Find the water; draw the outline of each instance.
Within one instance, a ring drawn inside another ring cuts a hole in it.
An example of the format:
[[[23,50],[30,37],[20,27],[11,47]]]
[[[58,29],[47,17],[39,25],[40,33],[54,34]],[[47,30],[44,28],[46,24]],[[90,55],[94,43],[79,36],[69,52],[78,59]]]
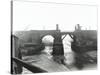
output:
[[[63,41],[64,54],[64,55],[66,59],[65,60],[66,64],[71,65],[73,64],[75,60],[74,59],[74,53],[71,48],[71,41],[73,41],[68,34],[63,40],[62,43]],[[50,56],[53,50],[53,48],[52,50],[53,46],[45,46],[44,52],[48,54]],[[51,40],[49,39],[49,41],[53,41]],[[62,37],[63,37],[63,36],[62,35]]]

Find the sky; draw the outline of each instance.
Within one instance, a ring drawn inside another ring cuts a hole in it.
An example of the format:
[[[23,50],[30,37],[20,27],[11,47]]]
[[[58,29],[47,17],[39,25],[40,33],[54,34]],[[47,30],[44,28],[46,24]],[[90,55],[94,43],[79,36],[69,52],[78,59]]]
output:
[[[59,29],[62,31],[71,31],[75,30],[75,26],[76,24],[80,24],[82,27],[82,29],[91,29],[96,30],[97,28],[97,7],[95,6],[75,5],[63,4],[47,3],[31,2],[15,1],[13,3],[13,31],[17,31],[30,30],[52,30],[56,29],[56,24],[60,25],[59,26]]]

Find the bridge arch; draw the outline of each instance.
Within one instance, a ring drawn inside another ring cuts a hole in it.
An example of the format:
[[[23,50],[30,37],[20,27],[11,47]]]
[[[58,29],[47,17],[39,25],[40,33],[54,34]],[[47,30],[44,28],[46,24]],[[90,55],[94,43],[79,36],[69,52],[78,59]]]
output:
[[[53,51],[54,37],[51,35],[45,35],[42,39],[42,43],[43,43],[45,47],[43,51],[44,52],[50,55],[51,55],[51,54]]]
[[[54,39],[55,38],[51,35],[44,35],[46,36],[42,37],[42,39],[41,39],[43,43],[53,43]]]

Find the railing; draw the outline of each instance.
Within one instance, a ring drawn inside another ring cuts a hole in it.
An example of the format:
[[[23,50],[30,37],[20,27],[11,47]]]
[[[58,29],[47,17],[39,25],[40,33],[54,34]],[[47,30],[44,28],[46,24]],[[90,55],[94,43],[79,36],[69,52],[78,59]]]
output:
[[[21,65],[23,67],[24,67],[30,71],[34,73],[41,73],[48,72],[40,68],[33,65],[31,65],[17,58],[12,58],[10,59],[17,63]]]

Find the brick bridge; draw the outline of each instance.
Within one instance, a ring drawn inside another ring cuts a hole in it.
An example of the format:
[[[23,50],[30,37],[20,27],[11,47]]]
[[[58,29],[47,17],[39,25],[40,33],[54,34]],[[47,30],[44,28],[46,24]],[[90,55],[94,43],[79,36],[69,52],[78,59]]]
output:
[[[62,35],[69,34],[73,34],[73,32],[60,32],[60,30],[33,30],[29,31],[19,31],[14,34],[25,42],[28,43],[37,43],[41,42],[43,37],[47,35],[50,35],[54,37],[54,38],[57,37],[57,33],[60,33]]]

